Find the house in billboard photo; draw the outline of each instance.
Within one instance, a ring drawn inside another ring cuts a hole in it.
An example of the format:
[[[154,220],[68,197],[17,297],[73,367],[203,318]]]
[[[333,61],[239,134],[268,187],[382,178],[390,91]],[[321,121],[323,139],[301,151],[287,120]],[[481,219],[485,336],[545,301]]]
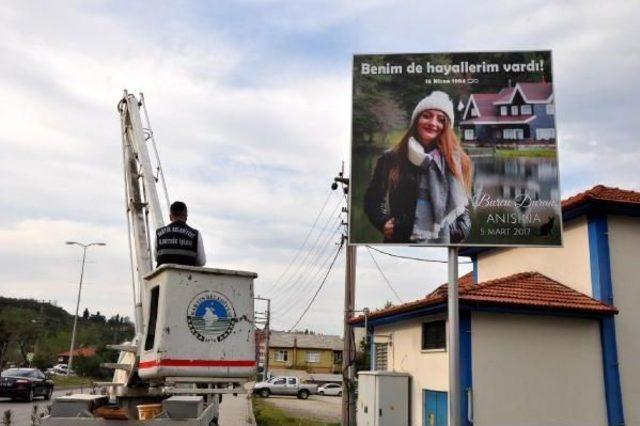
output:
[[[562,201],[562,218],[564,225],[563,247],[466,248],[459,253],[472,259],[473,270],[458,279],[460,315],[459,332],[461,391],[459,404],[463,426],[523,425],[640,425],[640,364],[636,361],[640,348],[640,285],[640,192],[599,185]],[[388,375],[396,381],[404,374],[409,402],[401,407],[396,404],[395,410],[407,410],[411,425],[446,425],[449,384],[447,305],[447,286],[443,285],[421,299],[377,311],[350,321],[356,327],[366,327],[371,340],[371,371],[364,374]]]
[[[505,87],[497,93],[475,93],[471,94],[465,106],[460,126],[462,141],[467,146],[535,145],[554,146],[556,138],[552,84],[545,82],[534,83],[517,83],[512,87]]]

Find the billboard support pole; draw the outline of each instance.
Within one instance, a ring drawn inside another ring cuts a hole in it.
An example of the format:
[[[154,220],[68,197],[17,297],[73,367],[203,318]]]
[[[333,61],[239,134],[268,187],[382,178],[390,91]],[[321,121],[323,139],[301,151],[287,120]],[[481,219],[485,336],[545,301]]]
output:
[[[448,309],[449,339],[448,344],[449,366],[449,425],[454,426],[460,426],[460,397],[461,393],[460,386],[460,363],[459,330],[458,282],[458,247],[448,247]]]
[[[357,250],[357,246],[353,245],[347,245],[346,264],[344,312],[344,342],[342,372],[343,378],[342,383],[343,387],[342,398],[342,424],[345,426],[354,426],[356,422],[355,415],[355,405],[354,384],[355,382],[353,361],[351,355],[354,351],[352,334],[353,332],[351,324],[348,322],[353,315],[355,303],[355,279]]]

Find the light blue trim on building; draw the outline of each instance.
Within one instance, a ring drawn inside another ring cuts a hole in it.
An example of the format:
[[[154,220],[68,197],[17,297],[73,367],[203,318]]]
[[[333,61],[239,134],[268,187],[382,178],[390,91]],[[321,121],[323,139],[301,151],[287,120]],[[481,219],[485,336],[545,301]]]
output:
[[[600,214],[588,215],[588,228],[590,263],[591,269],[592,293],[593,298],[608,304],[613,304],[613,288],[611,276],[610,250],[608,236],[608,224],[606,215]],[[608,317],[601,320],[600,324],[603,367],[608,424],[610,426],[617,426],[624,425],[624,416],[618,360],[615,321],[614,317]]]
[[[469,411],[469,390],[473,390],[472,375],[472,358],[471,335],[471,312],[467,310],[460,312],[460,341],[459,345],[460,349],[460,379],[461,399],[460,403],[461,413],[461,426],[471,426]]]

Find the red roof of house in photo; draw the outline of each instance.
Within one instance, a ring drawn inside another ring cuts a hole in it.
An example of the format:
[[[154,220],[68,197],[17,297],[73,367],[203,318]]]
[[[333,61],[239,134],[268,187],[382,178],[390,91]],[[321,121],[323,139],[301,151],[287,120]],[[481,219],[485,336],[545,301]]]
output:
[[[543,311],[582,313],[606,315],[612,315],[619,312],[615,307],[596,300],[537,272],[524,272],[497,279],[488,281],[474,285],[471,273],[465,275],[459,278],[459,301],[465,305],[528,309]],[[447,286],[444,284],[424,298],[411,302],[372,312],[368,315],[368,320],[385,317],[391,315],[407,312],[426,307],[446,303],[447,299]],[[353,324],[364,322],[364,317],[360,316],[351,320]]]
[[[478,113],[481,118],[494,117],[494,109],[493,102],[501,95],[499,94],[476,93],[471,95],[478,109]]]
[[[94,348],[86,347],[82,348],[74,349],[73,354],[74,357],[81,356],[88,357],[96,355],[96,351]],[[58,354],[59,357],[69,356],[70,352],[69,351],[65,351]]]
[[[563,211],[567,211],[588,203],[601,203],[627,205],[640,207],[640,192],[629,190],[625,190],[613,187],[607,187],[603,185],[597,185],[592,188],[568,198],[562,201],[562,207]]]
[[[515,90],[516,86],[519,87],[526,100],[530,102],[538,102],[547,100],[552,95],[552,84],[547,82],[534,82],[528,83],[522,82],[524,83],[518,83],[513,87],[501,90],[499,93],[500,96],[494,101],[494,104],[501,104],[508,103],[511,99],[512,94]]]
[[[552,87],[551,83],[541,82],[533,83],[517,83],[515,87],[504,88],[497,93],[475,93],[471,95],[478,109],[479,117],[470,118],[461,122],[461,124],[470,124],[487,122],[506,123],[523,123],[536,117],[532,115],[522,116],[504,116],[496,115],[496,105],[509,103],[517,85],[528,102],[538,102],[547,100],[552,93]]]

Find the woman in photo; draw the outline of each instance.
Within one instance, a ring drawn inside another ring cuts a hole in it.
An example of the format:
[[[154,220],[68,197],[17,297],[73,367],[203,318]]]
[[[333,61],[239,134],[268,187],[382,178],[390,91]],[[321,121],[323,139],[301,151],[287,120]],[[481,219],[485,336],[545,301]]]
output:
[[[453,130],[454,110],[452,102],[447,94],[441,91],[434,91],[417,104],[411,116],[411,125],[398,144],[384,153],[377,161],[373,177],[365,195],[365,212],[374,226],[384,234],[384,243],[447,244],[462,243],[469,235],[471,224],[468,208],[472,181],[472,162],[463,150]]]

